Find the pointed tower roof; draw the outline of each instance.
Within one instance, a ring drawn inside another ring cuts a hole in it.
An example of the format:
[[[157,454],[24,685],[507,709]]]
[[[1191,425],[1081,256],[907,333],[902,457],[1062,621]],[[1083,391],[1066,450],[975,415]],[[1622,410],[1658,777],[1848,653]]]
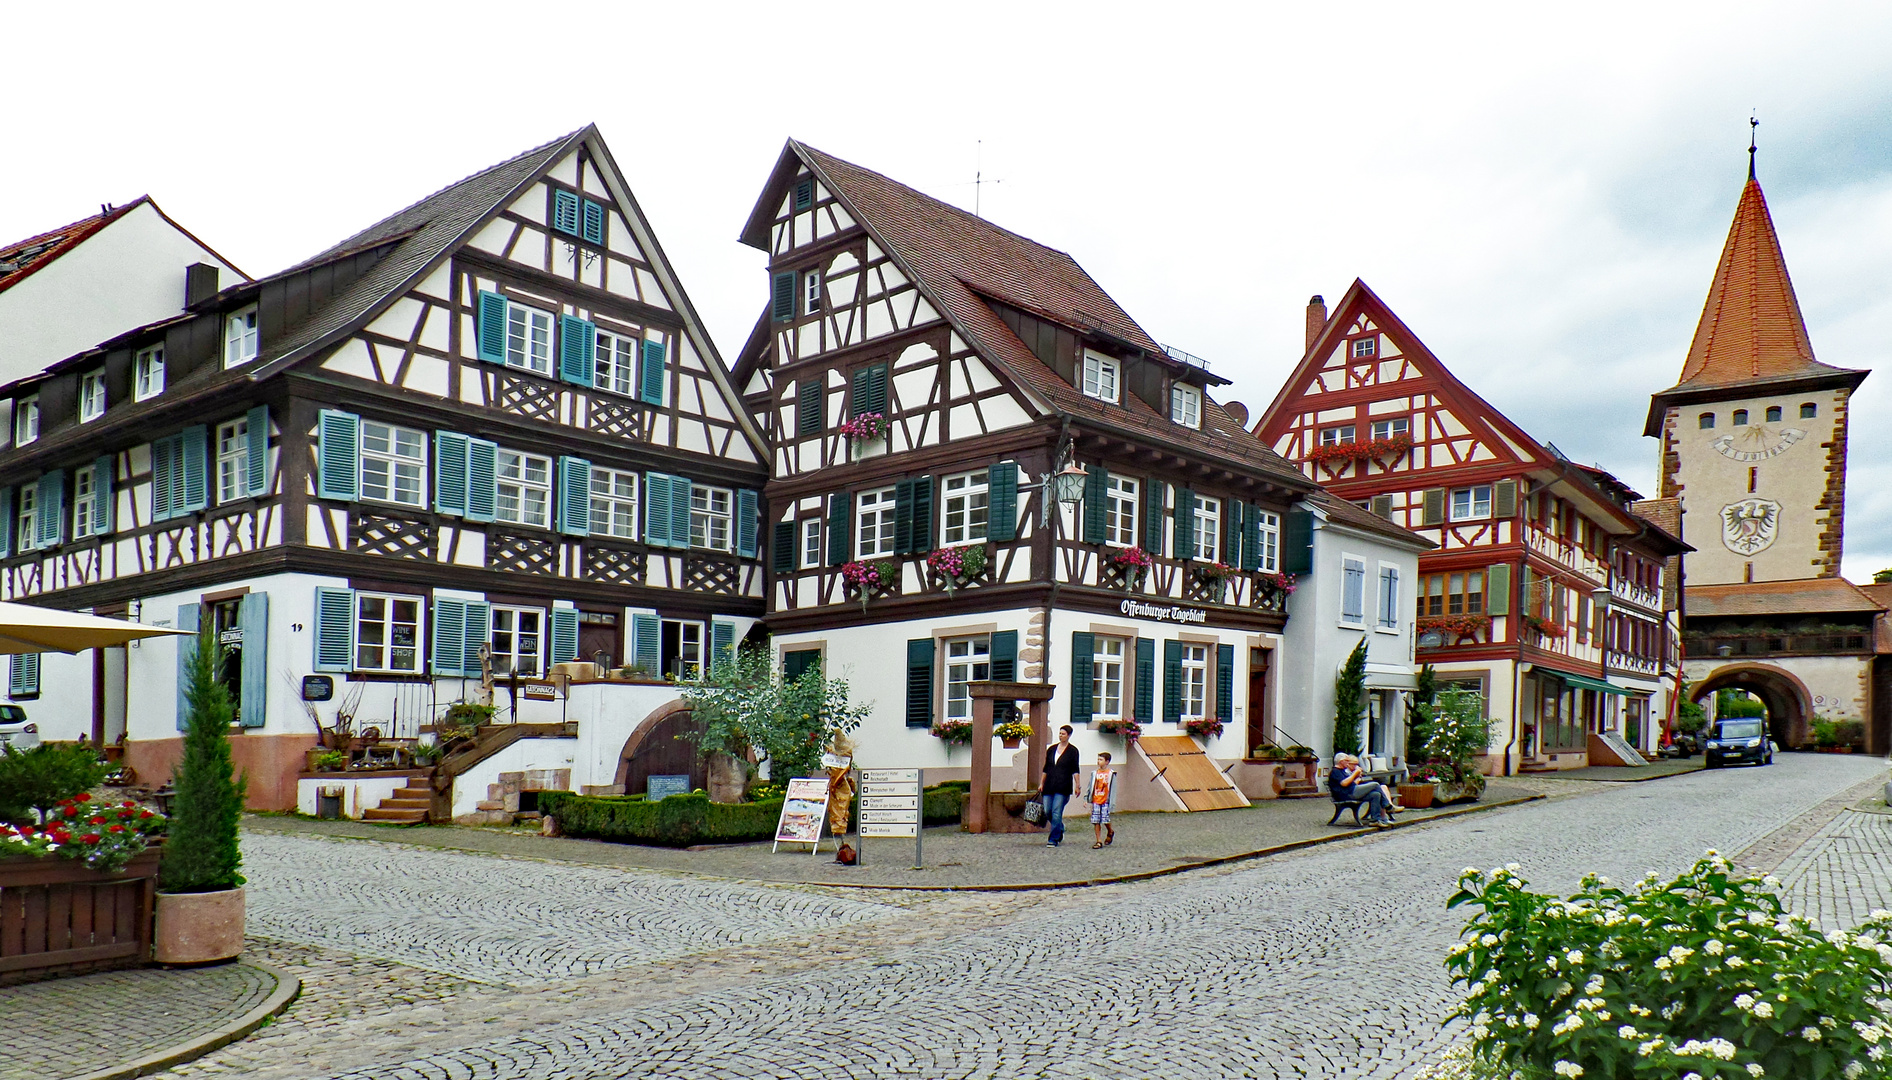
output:
[[[1676,386],[1654,395],[1645,434],[1657,435],[1665,407],[1686,401],[1725,398],[1731,389],[1746,394],[1833,383],[1857,385],[1867,372],[1835,367],[1816,360],[1761,186],[1750,170],[1693,340]]]

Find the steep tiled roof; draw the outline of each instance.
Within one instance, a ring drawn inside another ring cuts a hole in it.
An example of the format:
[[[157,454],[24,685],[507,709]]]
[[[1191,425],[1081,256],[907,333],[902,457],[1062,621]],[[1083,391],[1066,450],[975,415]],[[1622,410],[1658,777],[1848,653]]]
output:
[[[1310,485],[1300,471],[1250,436],[1217,404],[1205,396],[1200,432],[1177,425],[1130,393],[1119,406],[1087,397],[1034,355],[986,303],[988,297],[1080,331],[1098,331],[1147,353],[1152,362],[1170,364],[1159,345],[1069,255],[1037,243],[878,174],[796,142],[790,144],[900,264],[906,267],[974,346],[1055,409],[1099,426],[1113,427],[1142,438],[1161,440],[1232,460],[1300,489]]]
[[[1844,579],[1835,577],[1720,585],[1689,586],[1687,592],[1688,613],[1689,617],[1745,617],[1769,615],[1869,612],[1885,610],[1885,605]]]
[[[1438,547],[1435,543],[1382,517],[1339,497],[1324,489],[1317,489],[1307,496],[1307,500],[1322,511],[1329,519],[1360,530],[1376,534],[1416,550],[1428,550]]]
[[[149,200],[149,196],[140,196],[131,202],[69,224],[65,226],[0,247],[0,291],[4,291],[51,262],[112,222]]]

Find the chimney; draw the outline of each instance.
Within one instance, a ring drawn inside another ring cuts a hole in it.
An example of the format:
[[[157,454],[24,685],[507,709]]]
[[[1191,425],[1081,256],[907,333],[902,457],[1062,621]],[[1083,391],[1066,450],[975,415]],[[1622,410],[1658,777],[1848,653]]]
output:
[[[1311,348],[1327,322],[1327,311],[1323,296],[1316,294],[1310,298],[1306,311],[1306,323],[1304,352]]]
[[[188,309],[215,296],[219,290],[219,270],[216,266],[201,262],[190,264],[186,269],[184,307]]]

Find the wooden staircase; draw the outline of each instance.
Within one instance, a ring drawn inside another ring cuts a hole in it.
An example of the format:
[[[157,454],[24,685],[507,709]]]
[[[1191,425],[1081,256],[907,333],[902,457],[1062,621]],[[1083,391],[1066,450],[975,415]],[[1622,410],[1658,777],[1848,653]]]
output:
[[[363,820],[387,823],[410,824],[420,824],[428,822],[433,793],[427,786],[398,788],[391,797],[383,799],[377,807],[362,811]]]

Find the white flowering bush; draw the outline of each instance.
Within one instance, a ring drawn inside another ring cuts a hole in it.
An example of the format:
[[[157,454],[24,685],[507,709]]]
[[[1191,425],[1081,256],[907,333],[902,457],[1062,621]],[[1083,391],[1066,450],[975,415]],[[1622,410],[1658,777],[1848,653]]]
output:
[[[1892,1024],[1883,1009],[1892,989],[1892,915],[1880,910],[1854,932],[1821,930],[1813,920],[1785,911],[1774,879],[1739,874],[1712,850],[1690,870],[1665,883],[1653,873],[1624,889],[1592,874],[1567,900],[1529,891],[1514,865],[1485,872],[1467,868],[1449,905],[1478,908],[1445,963],[1467,995],[1456,1014],[1472,1021],[1470,1053],[1455,1061],[1470,1076],[1716,1080],[1720,1078],[1777,1077],[1798,1080],[1892,1080]]]

